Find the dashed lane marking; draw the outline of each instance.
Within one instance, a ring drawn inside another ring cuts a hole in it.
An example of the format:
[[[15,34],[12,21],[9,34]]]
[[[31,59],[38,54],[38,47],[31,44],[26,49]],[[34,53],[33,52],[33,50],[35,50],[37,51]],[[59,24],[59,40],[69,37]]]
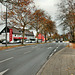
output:
[[[12,51],[16,49],[12,49],[10,50],[4,50],[6,51],[9,52],[7,51]]]
[[[35,46],[31,48],[36,48],[38,46]]]
[[[0,62],[1,63],[2,63],[9,60],[13,59],[15,57],[11,57],[1,61]]]
[[[58,47],[57,46],[57,48],[58,48]]]
[[[53,53],[49,56],[51,57],[53,54]]]
[[[27,54],[31,52],[32,51],[28,51],[23,54]]]
[[[5,71],[0,72],[0,75],[2,75],[8,71],[10,69],[6,69]]]
[[[14,51],[19,48],[23,48],[25,46],[20,46],[22,47],[13,48],[9,50],[4,50],[8,52],[9,51]]]
[[[53,51],[56,52],[56,49]]]
[[[48,49],[52,48],[53,47],[48,47]]]

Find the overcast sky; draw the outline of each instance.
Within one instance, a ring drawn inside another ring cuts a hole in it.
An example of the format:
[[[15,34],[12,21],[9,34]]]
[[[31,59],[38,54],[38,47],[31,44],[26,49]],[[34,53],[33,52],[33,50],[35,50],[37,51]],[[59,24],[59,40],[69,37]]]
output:
[[[56,16],[58,12],[57,9],[58,9],[56,5],[56,4],[60,2],[60,0],[34,0],[35,4],[37,7],[42,9],[46,11],[46,13],[50,14],[54,21],[56,18]],[[59,28],[61,27],[57,28],[60,35],[61,33],[61,28]],[[2,7],[3,12],[5,10],[3,6]],[[0,8],[1,8],[1,4],[0,3]],[[1,12],[1,9],[0,10]]]
[[[46,10],[47,13],[52,15],[53,16],[54,15],[55,16],[57,9],[57,8],[56,4],[60,2],[60,0],[34,0],[36,6],[45,10]]]
[[[34,0],[35,4],[38,8],[40,8],[44,10],[50,15],[51,15],[52,19],[55,21],[56,18],[58,13],[60,12],[56,9],[58,9],[57,4],[60,3],[61,0]],[[58,32],[60,34],[62,34],[62,28],[57,26]]]

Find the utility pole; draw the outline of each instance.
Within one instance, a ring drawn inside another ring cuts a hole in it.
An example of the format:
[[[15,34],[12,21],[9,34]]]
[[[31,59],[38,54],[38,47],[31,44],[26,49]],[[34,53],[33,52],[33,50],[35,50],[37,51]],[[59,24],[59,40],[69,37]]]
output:
[[[7,47],[7,3],[6,3],[6,47]],[[7,1],[6,1],[7,2]]]

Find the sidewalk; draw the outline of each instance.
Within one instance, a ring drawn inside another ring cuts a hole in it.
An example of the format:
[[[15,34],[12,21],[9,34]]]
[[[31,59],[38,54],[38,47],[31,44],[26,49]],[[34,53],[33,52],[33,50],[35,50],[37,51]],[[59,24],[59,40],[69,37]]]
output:
[[[53,55],[46,63],[37,74],[38,75],[75,75],[75,49],[69,48],[67,47],[58,52]]]

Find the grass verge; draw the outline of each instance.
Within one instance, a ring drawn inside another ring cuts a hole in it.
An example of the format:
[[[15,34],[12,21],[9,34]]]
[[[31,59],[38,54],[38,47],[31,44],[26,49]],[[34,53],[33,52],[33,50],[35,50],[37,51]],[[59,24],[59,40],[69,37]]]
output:
[[[4,47],[6,46],[0,47],[0,50],[5,50],[6,49],[18,47],[23,46],[33,45],[42,44],[46,44],[44,43],[33,43],[35,44],[32,43],[30,44],[18,45],[10,46]]]

